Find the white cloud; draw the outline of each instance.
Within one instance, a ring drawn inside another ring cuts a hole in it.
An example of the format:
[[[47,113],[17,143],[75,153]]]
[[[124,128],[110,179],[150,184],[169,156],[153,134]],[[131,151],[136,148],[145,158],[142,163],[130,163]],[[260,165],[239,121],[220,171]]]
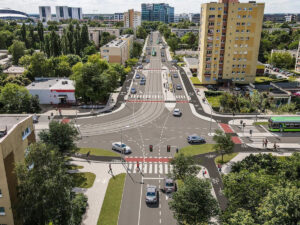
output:
[[[60,5],[75,6],[83,8],[83,13],[106,13],[123,12],[131,8],[141,11],[141,3],[159,3],[163,2],[171,4],[170,5],[175,7],[175,13],[180,13],[184,12],[186,13],[191,12],[195,13],[200,12],[200,4],[203,3],[213,1],[213,0],[157,0],[0,0],[0,7],[6,7],[26,12],[27,13],[38,13],[38,6],[44,5],[48,5],[52,6],[52,13],[55,13],[55,6]],[[300,13],[300,0],[258,0],[258,2],[265,2],[266,6],[265,9],[265,13]],[[244,0],[239,0],[242,2],[247,2]]]

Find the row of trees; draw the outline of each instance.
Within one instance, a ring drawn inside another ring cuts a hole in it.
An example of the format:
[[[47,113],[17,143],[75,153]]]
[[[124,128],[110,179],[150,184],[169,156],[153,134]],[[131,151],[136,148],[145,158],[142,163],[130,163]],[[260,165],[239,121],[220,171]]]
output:
[[[224,224],[236,225],[281,224],[297,224],[300,220],[300,194],[299,183],[300,153],[294,153],[293,156],[281,158],[266,154],[250,155],[240,162],[233,164],[231,173],[223,177],[224,184],[225,188],[224,193],[229,201],[228,207],[222,217]]]
[[[17,193],[18,197],[18,201],[14,207],[17,217],[22,221],[24,225],[53,224],[72,225],[77,225],[81,224],[82,216],[85,213],[87,205],[87,198],[82,194],[77,194],[72,191],[75,185],[74,181],[68,171],[68,165],[69,161],[68,154],[75,152],[77,148],[74,142],[78,134],[76,128],[68,124],[63,124],[56,122],[49,123],[49,131],[42,131],[39,136],[42,142],[30,145],[24,162],[18,163],[15,170],[18,181]]]

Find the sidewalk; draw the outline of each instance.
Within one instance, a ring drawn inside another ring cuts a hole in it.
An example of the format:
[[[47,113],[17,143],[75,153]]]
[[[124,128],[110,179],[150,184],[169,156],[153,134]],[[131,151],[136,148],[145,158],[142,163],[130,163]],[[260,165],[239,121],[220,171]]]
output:
[[[72,164],[83,166],[84,168],[78,170],[78,172],[90,172],[95,174],[96,176],[94,183],[92,187],[87,189],[77,188],[75,190],[76,192],[80,192],[85,194],[88,198],[88,205],[86,213],[83,217],[82,224],[85,225],[96,225],[98,220],[105,195],[109,180],[112,176],[108,172],[109,168],[108,163],[101,163],[93,161],[87,161],[83,159],[71,158],[73,159]],[[122,164],[112,164],[111,165],[114,176],[126,172]]]
[[[166,51],[167,61],[172,61],[173,60],[171,55],[170,52],[170,48],[167,43],[164,37],[162,35],[162,39],[165,45],[167,46]]]

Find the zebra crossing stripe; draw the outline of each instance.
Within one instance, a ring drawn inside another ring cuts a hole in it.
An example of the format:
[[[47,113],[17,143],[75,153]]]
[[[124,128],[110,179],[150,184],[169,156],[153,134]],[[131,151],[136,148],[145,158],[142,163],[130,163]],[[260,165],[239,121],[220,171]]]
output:
[[[145,163],[144,163],[143,167],[144,165],[143,170],[144,171],[142,172],[147,173],[147,165],[149,164]]]
[[[159,174],[163,174],[163,170],[162,172],[163,168],[163,164],[159,164]]]
[[[155,163],[154,166],[154,173],[157,174],[157,165],[159,164]]]
[[[165,163],[165,174],[168,174],[168,165],[169,164]]]
[[[152,173],[152,162],[149,166],[149,173]]]

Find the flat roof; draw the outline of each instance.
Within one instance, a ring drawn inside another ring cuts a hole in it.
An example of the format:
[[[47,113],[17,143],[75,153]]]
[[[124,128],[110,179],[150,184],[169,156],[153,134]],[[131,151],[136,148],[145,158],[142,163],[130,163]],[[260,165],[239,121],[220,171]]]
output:
[[[73,81],[66,78],[36,78],[35,81],[30,84],[26,87],[29,90],[34,90],[47,89],[52,90],[54,89],[59,90],[63,89],[68,90],[75,90],[74,84]]]
[[[300,122],[300,116],[281,116],[277,117],[271,117],[270,119],[275,122]]]
[[[9,74],[20,73],[24,73],[25,69],[24,67],[16,66],[12,66],[3,71],[3,73]]]
[[[31,117],[31,115],[25,114],[4,114],[0,115],[0,131],[6,130],[7,128],[7,134],[14,126],[30,117]],[[6,136],[1,138],[0,136],[0,141]]]

